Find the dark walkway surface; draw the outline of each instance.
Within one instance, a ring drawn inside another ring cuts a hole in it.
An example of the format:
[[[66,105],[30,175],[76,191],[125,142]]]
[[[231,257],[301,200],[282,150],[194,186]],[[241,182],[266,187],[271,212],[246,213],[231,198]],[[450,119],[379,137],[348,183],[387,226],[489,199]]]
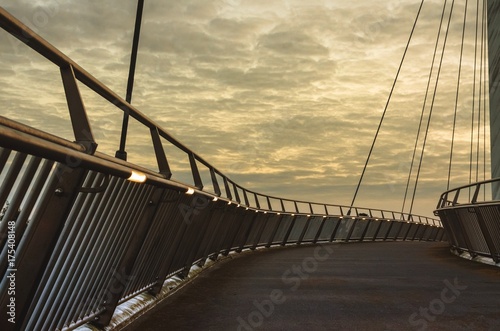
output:
[[[463,260],[451,254],[446,244],[439,243],[399,242],[391,243],[332,244],[322,246],[301,246],[292,248],[264,250],[251,254],[245,254],[215,265],[143,317],[127,330],[379,330],[500,330],[500,268]]]

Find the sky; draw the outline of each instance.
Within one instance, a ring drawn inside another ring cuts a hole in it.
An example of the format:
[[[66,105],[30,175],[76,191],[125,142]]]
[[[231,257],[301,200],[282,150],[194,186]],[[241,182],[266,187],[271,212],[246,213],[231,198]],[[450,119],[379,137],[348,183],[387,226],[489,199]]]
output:
[[[144,9],[132,104],[174,136],[243,187],[265,194],[286,198],[345,205],[350,204],[383,112],[420,4],[421,0],[190,0],[174,1],[146,0]],[[12,1],[0,0],[0,5],[74,60],[90,73],[120,95],[125,96],[136,7],[137,3],[131,0],[87,1],[66,0]],[[401,211],[422,108],[428,116],[431,107],[423,105],[444,0],[426,0],[369,163],[355,205]],[[58,68],[0,30],[0,115],[73,140],[71,127]],[[432,114],[413,213],[429,216],[446,188],[456,93],[456,81],[465,1],[456,1]],[[475,8],[469,5],[458,108],[451,187],[468,184],[473,80]],[[118,150],[122,112],[98,97],[84,86],[79,85],[100,151],[112,155]],[[156,165],[148,131],[132,120],[127,143],[129,161],[154,169]],[[187,157],[166,144],[165,149],[176,180],[190,183]]]

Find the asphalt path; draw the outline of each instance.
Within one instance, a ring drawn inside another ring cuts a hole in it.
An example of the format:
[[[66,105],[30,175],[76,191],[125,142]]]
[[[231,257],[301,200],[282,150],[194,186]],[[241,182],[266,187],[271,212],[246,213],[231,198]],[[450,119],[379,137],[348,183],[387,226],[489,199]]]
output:
[[[386,331],[407,330],[500,330],[500,268],[462,259],[451,254],[447,245],[443,243],[417,242],[386,242],[380,243],[305,245],[293,247],[259,250],[253,253],[241,254],[216,264],[202,273],[126,329],[126,331],[169,330],[309,330],[382,330]]]

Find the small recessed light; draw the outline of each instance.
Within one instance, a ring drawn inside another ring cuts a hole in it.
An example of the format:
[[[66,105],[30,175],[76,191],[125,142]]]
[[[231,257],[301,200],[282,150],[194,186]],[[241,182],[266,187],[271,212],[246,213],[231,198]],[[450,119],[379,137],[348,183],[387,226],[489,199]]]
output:
[[[146,176],[146,175],[140,172],[134,171],[132,171],[130,176],[128,179],[129,181],[141,183],[145,182],[147,177]]]

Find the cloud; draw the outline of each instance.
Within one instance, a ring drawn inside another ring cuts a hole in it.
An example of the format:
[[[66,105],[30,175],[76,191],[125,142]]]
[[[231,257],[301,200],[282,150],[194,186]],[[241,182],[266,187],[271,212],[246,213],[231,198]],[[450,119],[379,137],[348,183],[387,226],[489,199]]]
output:
[[[321,0],[220,0],[152,1],[145,4],[135,84],[132,103],[172,134],[238,183],[250,189],[271,195],[341,204],[350,203],[396,74],[419,4],[409,0],[362,0],[353,2]],[[361,188],[357,204],[396,210],[401,207],[422,110],[425,126],[431,103],[423,104],[442,9],[440,1],[426,1]],[[4,7],[120,95],[125,95],[136,3],[127,1],[81,2],[58,0],[40,2],[21,0]],[[0,35],[0,76],[2,115],[73,139],[58,70],[2,31]],[[456,7],[432,117],[415,210],[429,215],[446,184],[458,66],[464,3],[458,2]],[[452,177],[460,185],[468,179],[472,88],[474,43],[472,42],[474,22],[468,21],[457,120],[455,160]],[[101,151],[112,155],[118,146],[122,112],[81,86],[82,92]],[[131,160],[149,168],[156,168],[148,131],[132,121],[127,147]],[[191,181],[187,157],[164,143],[176,180]]]

